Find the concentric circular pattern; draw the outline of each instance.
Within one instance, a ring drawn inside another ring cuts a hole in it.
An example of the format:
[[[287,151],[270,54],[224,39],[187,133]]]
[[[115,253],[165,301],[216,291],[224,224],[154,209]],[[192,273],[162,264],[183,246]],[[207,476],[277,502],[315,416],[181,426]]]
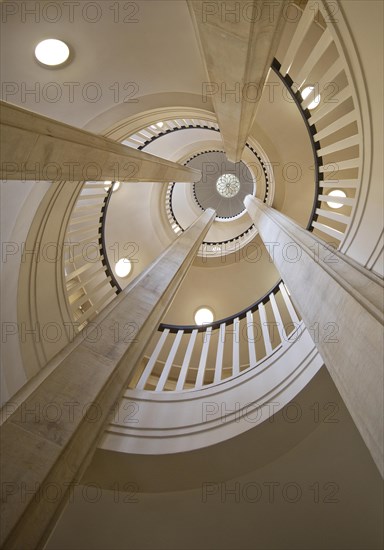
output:
[[[191,159],[187,164],[190,167],[200,170],[202,174],[201,180],[193,185],[194,198],[202,209],[212,208],[216,210],[217,218],[226,219],[232,218],[237,216],[245,210],[243,199],[249,194],[253,194],[255,185],[252,174],[244,162],[233,163],[228,160],[224,152],[218,151],[209,151],[200,154]]]
[[[234,175],[230,174],[224,174],[219,177],[216,183],[216,188],[219,194],[227,198],[231,198],[237,195],[240,189],[240,182],[238,178]]]

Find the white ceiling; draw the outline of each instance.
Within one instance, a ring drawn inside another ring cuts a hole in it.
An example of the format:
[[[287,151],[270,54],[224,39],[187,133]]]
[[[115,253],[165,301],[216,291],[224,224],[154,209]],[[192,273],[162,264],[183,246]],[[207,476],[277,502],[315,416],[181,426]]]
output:
[[[125,99],[136,99],[150,94],[168,92],[184,92],[200,94],[202,81],[206,79],[186,2],[167,0],[149,0],[134,2],[115,2],[108,0],[92,3],[98,6],[100,13],[90,7],[82,13],[83,8],[92,2],[51,2],[44,0],[40,2],[20,2],[17,14],[7,16],[6,24],[2,24],[1,43],[2,82],[10,84],[7,88],[8,94],[3,93],[3,99],[59,120],[82,127],[91,119]],[[59,38],[67,42],[74,51],[74,60],[67,66],[56,70],[46,69],[38,65],[34,58],[34,49],[37,43],[45,38]],[[70,101],[69,86],[64,83],[74,83],[74,102]],[[96,96],[97,90],[101,93],[99,101],[92,102],[86,99],[88,93],[90,99]],[[31,10],[33,5],[37,6],[37,15],[28,15],[25,10]],[[25,90],[38,89],[37,98],[30,94],[25,94]],[[73,4],[74,21],[70,20],[69,4]],[[56,97],[57,89],[62,95],[58,101],[49,101]],[[48,22],[56,17],[62,10],[58,22]],[[131,10],[136,4],[138,8],[137,14]],[[134,84],[124,89],[129,82]],[[99,19],[92,23],[89,19]],[[52,82],[56,84],[47,87]]]

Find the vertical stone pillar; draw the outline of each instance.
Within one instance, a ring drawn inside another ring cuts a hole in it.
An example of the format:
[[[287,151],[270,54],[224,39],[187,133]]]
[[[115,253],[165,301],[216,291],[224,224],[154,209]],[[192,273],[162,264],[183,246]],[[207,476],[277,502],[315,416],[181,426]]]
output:
[[[142,356],[152,335],[156,330],[165,312],[194,259],[200,245],[215,217],[215,212],[208,208],[196,222],[175,241],[103,311],[92,324],[92,329],[81,334],[60,353],[57,367],[47,377],[4,422],[1,428],[2,513],[1,547],[5,549],[32,549],[41,548],[74,485],[78,482],[93,453],[114,406],[126,387],[130,374]]]
[[[209,80],[202,83],[202,102],[212,101],[220,129],[227,157],[232,162],[239,162],[255,119],[258,106],[267,77],[284,30],[283,1],[266,2],[262,0],[241,0],[236,2],[193,0],[188,0],[188,5],[207,75]]]
[[[262,239],[290,292],[291,296],[315,342],[332,377],[351,415],[380,471],[383,475],[383,287],[381,279],[346,256],[329,248],[325,242],[300,227],[290,219],[251,196],[247,196],[244,202],[249,214],[257,227]]]

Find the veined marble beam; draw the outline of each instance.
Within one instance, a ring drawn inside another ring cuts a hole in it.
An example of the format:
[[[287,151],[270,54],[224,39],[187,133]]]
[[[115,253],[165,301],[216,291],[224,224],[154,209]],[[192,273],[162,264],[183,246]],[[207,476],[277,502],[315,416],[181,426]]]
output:
[[[253,196],[248,195],[244,202],[249,214],[254,222],[274,262],[290,292],[292,300],[297,307],[355,423],[382,475],[384,471],[383,452],[383,283],[380,278],[345,255],[332,249],[329,245],[272,208],[267,206]]]
[[[168,182],[172,181],[185,182],[198,182],[201,176],[200,171],[184,166],[126,146],[104,137],[88,132],[5,102],[0,102],[0,133],[1,141],[0,166],[1,180],[64,181],[119,181]]]
[[[215,217],[215,211],[209,208],[141,274],[71,343],[55,357],[56,367],[4,422],[1,428],[2,520],[1,535],[1,549],[32,550],[42,547],[67,499],[86,467],[120,397],[126,388],[130,374],[141,359],[151,338],[194,259],[200,245]],[[4,410],[12,409],[12,403],[8,403]]]
[[[254,120],[264,85],[281,37],[283,28],[283,1],[266,2],[262,0],[215,1],[189,0],[188,4],[209,81],[202,83],[202,95],[203,101],[211,98],[214,106],[228,159],[233,162],[239,162]]]

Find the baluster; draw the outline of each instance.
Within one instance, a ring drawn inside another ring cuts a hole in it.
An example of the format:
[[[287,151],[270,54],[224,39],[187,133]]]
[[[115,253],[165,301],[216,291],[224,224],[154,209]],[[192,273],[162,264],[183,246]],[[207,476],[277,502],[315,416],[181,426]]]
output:
[[[318,200],[321,202],[326,202],[326,203],[331,201],[340,204],[344,205],[353,206],[355,202],[355,199],[346,197],[330,196],[322,194],[318,196]],[[340,184],[338,188],[343,187]],[[327,184],[323,186],[327,187]],[[338,183],[341,184],[341,182]]]
[[[321,182],[321,186],[324,188],[333,188],[337,189],[352,188],[357,188],[359,183],[359,180],[355,179],[340,179],[336,180],[326,179]],[[335,197],[332,197],[332,201],[333,199]]]
[[[217,383],[221,381],[222,377],[223,355],[225,343],[225,331],[226,327],[225,323],[221,323],[220,325],[218,339],[218,344],[217,348],[215,368],[214,379],[213,383]]]
[[[332,42],[332,37],[329,31],[325,30],[319,40],[313,48],[310,54],[305,62],[302,66],[297,77],[296,76],[295,83],[299,89],[301,88],[308,78],[311,72],[320,59]]]
[[[351,217],[335,212],[321,209],[317,208],[315,213],[326,218],[343,224],[348,225],[350,218]],[[331,201],[331,198],[327,199]]]
[[[271,354],[272,352],[272,345],[268,328],[267,321],[266,311],[263,303],[260,303],[258,307],[260,317],[262,333],[265,347],[266,353],[267,356]]]
[[[83,295],[73,302],[69,302],[73,311],[74,310],[79,307],[83,305],[84,303],[90,299],[89,295],[95,294],[105,286],[105,290],[109,292],[111,288],[110,282],[111,278],[109,277],[104,279],[99,283],[95,286],[90,286],[88,282],[84,284],[87,285],[87,294]]]
[[[67,290],[69,298],[70,303],[71,303],[70,299],[72,295],[76,293],[79,290],[86,285],[99,274],[104,273],[105,273],[105,269],[104,266],[98,268],[95,272],[93,272],[87,276],[87,280],[85,281],[81,281],[72,286]],[[67,278],[66,283],[70,283],[71,280]]]
[[[110,289],[107,293],[102,296],[95,302],[93,298],[88,295],[88,299],[91,303],[94,302],[92,306],[86,310],[86,311],[78,320],[81,324],[87,320],[88,320],[90,316],[98,312],[103,304],[110,298],[112,298],[116,293],[116,292],[115,288],[110,287]]]
[[[202,333],[204,336],[203,344],[201,354],[198,370],[195,386],[196,389],[201,388],[204,384],[204,378],[207,359],[209,348],[212,331],[212,327],[207,327],[207,329]]]
[[[192,355],[198,331],[199,330],[195,329],[191,333],[187,348],[182,365],[179,376],[176,386],[176,391],[180,391],[183,389],[187,375]]]
[[[320,157],[340,151],[342,151],[349,148],[360,144],[361,139],[359,135],[356,134],[349,137],[336,142],[332,144],[322,148],[317,151],[317,155]]]
[[[163,391],[173,364],[174,359],[180,344],[182,336],[183,336],[184,332],[183,330],[178,330],[177,334],[175,338],[171,349],[156,387],[156,391]]]
[[[349,86],[347,86],[344,88],[332,98],[332,100],[324,104],[314,111],[308,121],[310,125],[316,124],[320,120],[325,116],[331,113],[335,109],[339,106],[345,101],[351,97],[352,92]]]
[[[256,352],[255,339],[254,334],[253,315],[252,311],[247,311],[246,315],[247,325],[247,336],[248,344],[249,362],[250,366],[255,366],[257,361]]]
[[[343,116],[339,118],[334,122],[330,124],[322,130],[318,132],[314,135],[314,140],[317,142],[348,126],[350,124],[356,121],[357,117],[355,111],[351,111]]]
[[[280,72],[284,77],[289,71],[297,53],[318,11],[318,2],[311,2],[310,0],[304,10],[296,29],[282,62]]]
[[[314,87],[314,90],[310,93],[306,99],[302,101],[302,108],[306,109],[310,103],[314,100],[316,95],[318,91],[323,91],[329,83],[334,81],[339,74],[343,71],[343,64],[340,58],[337,59],[329,68],[323,75],[319,80]]]
[[[282,281],[279,286],[282,295],[289,314],[293,323],[296,325],[294,326],[299,325],[300,321],[295,310],[288,294],[284,283]]]
[[[315,228],[321,231],[329,236],[338,240],[341,241],[343,237],[344,233],[322,223],[315,221],[313,221],[311,225]]]
[[[234,324],[233,339],[233,343],[232,364],[233,362],[232,371],[232,375],[234,376],[238,374],[239,374],[240,370],[239,359],[239,327],[240,325],[239,318],[235,318],[233,324]]]
[[[162,333],[156,346],[142,374],[136,386],[137,389],[144,389],[148,379],[151,374],[154,367],[165,342],[170,331],[169,329],[165,329]]]
[[[353,158],[355,159],[351,159],[343,161],[334,162],[321,166],[319,170],[321,173],[325,173],[330,172],[334,173],[339,171],[344,170],[355,168],[359,168],[360,166],[360,159],[358,158]]]
[[[283,322],[281,316],[276,300],[274,293],[270,293],[269,297],[272,309],[277,325],[281,331],[280,333],[281,335],[281,342],[285,341],[285,337],[287,336]]]

